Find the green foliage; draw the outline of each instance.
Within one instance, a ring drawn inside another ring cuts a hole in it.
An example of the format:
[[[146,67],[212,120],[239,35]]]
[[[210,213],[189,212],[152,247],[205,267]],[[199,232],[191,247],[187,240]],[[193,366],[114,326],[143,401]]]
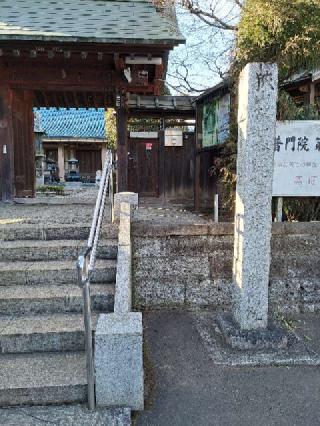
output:
[[[292,98],[288,93],[284,91],[280,91],[278,99],[278,118],[280,121],[289,120],[320,120],[320,115],[316,105],[297,106]]]
[[[161,95],[163,96],[167,95],[165,96],[170,96],[171,94],[171,92],[169,86],[166,84],[165,83],[162,87],[161,91]]]
[[[247,0],[244,7],[236,36],[236,51],[235,60],[231,68],[231,77],[235,83],[233,97],[235,111],[237,102],[236,100],[237,84],[240,70],[249,62],[276,62],[279,67],[279,75],[280,83],[296,72],[302,69],[311,69],[320,65],[320,0]],[[278,105],[278,120],[313,120],[320,119],[319,113],[315,105],[305,106],[297,106],[289,94],[280,89]],[[298,220],[320,220],[320,204],[317,198],[302,198],[298,199],[286,198],[284,202],[284,213],[289,221]],[[215,167],[220,166],[220,175],[223,183],[227,182],[226,188],[229,192],[229,204],[232,205],[234,201],[234,191],[236,178],[235,157],[221,151],[221,155],[225,157],[216,161]],[[236,146],[237,136],[237,126],[236,111],[231,116],[231,134],[229,144]]]
[[[109,149],[114,149],[116,148],[117,140],[117,136],[116,119],[115,110],[112,108],[108,108],[105,113],[105,131],[107,140],[107,144]]]
[[[237,46],[236,57],[238,68],[241,69],[247,62],[275,62],[279,64],[280,81],[286,78],[295,71],[301,69],[309,69],[320,64],[320,0],[247,0],[241,18],[237,35]]]
[[[130,118],[128,124],[128,130],[134,132],[146,132],[159,131],[160,122],[159,119],[155,118]]]
[[[312,198],[305,197],[303,198],[285,198],[283,201],[283,210],[286,217],[288,221],[320,221],[320,202],[318,197]]]
[[[223,190],[220,191],[222,196],[222,201],[223,207],[231,212],[233,212],[235,201],[236,177],[237,148],[236,141],[229,139],[225,144],[221,145],[218,149],[217,155],[215,157],[214,166],[210,170],[211,173],[216,175],[218,179],[219,185],[221,185]]]
[[[44,193],[54,193],[57,195],[64,195],[64,188],[63,186],[53,185],[42,185],[37,188],[37,192]]]

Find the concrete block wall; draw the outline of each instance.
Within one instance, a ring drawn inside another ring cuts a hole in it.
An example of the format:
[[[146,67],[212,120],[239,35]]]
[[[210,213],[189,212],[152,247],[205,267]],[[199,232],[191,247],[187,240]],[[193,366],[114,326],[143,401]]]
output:
[[[233,240],[233,225],[225,223],[209,225],[175,226],[165,227],[135,224],[133,228],[133,273],[134,307],[144,309],[181,308],[204,306],[216,308],[229,308],[231,300]],[[270,308],[283,313],[320,311],[320,223],[278,223],[273,225],[271,273],[269,287]]]
[[[269,285],[269,299],[273,308],[283,312],[320,312],[320,264],[319,260],[320,248],[320,222],[311,222],[309,223],[279,223],[273,225],[272,246],[271,279]]]

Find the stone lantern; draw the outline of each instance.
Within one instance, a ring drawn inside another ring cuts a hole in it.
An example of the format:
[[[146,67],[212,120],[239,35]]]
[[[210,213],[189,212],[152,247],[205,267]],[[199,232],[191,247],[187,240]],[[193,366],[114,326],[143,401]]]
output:
[[[66,174],[66,181],[69,182],[80,182],[79,163],[78,159],[72,158],[68,160],[68,171]]]
[[[41,121],[41,117],[39,112],[34,112],[34,136],[35,156],[36,178],[36,188],[40,186],[44,185],[44,161],[45,155],[44,153],[42,140],[45,133],[42,127]]]

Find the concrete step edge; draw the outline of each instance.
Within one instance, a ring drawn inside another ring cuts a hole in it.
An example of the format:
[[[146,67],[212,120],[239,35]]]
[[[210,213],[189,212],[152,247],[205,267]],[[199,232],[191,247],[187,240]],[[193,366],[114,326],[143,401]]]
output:
[[[62,284],[58,286],[51,285],[45,286],[19,285],[15,285],[8,287],[4,286],[0,286],[0,300],[4,301],[7,300],[23,300],[44,299],[73,297],[82,298],[82,292],[81,288],[74,284],[66,285]],[[108,283],[106,284],[95,284],[97,283],[91,285],[91,296],[100,295],[114,295],[114,291],[115,284]]]
[[[0,406],[52,404],[83,402],[86,400],[87,387],[85,360],[85,356],[84,352],[76,352],[74,353],[54,353],[32,354],[10,354],[0,355]]]
[[[37,387],[64,386],[72,386],[77,384],[86,385],[87,381],[86,377],[85,356],[84,352],[69,353],[23,354],[12,354],[0,355],[0,390],[13,388],[20,389],[23,387],[31,389]],[[48,372],[56,373],[53,375],[47,376]],[[12,380],[5,380],[7,378]]]
[[[33,240],[57,240],[61,239],[78,240],[87,240],[90,230],[91,224],[63,224],[58,226],[54,225],[36,224],[23,224],[17,225],[5,225],[0,226],[0,241]],[[100,234],[105,238],[117,238],[118,232],[118,227],[113,224],[108,224],[103,226]]]
[[[61,353],[68,352],[83,351],[85,347],[84,332],[84,324],[83,315],[74,313],[66,314],[58,314],[37,315],[30,315],[11,317],[0,317],[0,325],[1,329],[0,340],[0,353],[4,354],[43,353]],[[95,331],[97,319],[97,314],[93,312],[92,319],[92,327]]]
[[[0,262],[0,287],[8,287],[17,285],[32,286],[41,286],[52,285],[50,286],[76,284],[78,279],[77,275],[76,260],[49,260],[35,261],[30,260],[28,261],[16,261]],[[115,259],[97,259],[95,266],[95,270],[92,276],[92,283],[113,283],[116,278],[117,260]]]
[[[0,341],[3,336],[27,335],[38,334],[44,335],[48,333],[55,333],[84,332],[84,324],[83,315],[78,313],[54,313],[52,314],[26,315],[21,317],[15,316],[0,316]],[[98,315],[93,312],[92,319],[92,326],[95,330]]]
[[[16,261],[0,262],[0,273],[6,271],[36,271],[40,270],[41,271],[50,270],[54,271],[59,270],[74,270],[76,267],[76,260],[52,260],[50,261]],[[95,267],[97,269],[105,269],[112,268],[116,267],[117,263],[117,259],[97,259]]]
[[[82,405],[76,404],[70,405],[42,406],[20,407],[8,407],[0,409],[0,425],[13,426],[21,425],[26,426],[45,426],[46,424],[62,425],[70,424],[69,420],[73,419],[77,426],[101,425],[112,426],[131,426],[131,410],[128,408],[101,408],[94,410],[88,410],[87,404]]]
[[[21,249],[25,248],[29,249],[34,247],[37,248],[48,248],[71,247],[77,247],[86,249],[86,242],[80,240],[60,239],[58,240],[29,240],[7,241],[2,241],[1,244],[0,250],[15,249]],[[117,246],[118,242],[116,238],[111,238],[109,239],[103,239],[99,241],[98,247]]]

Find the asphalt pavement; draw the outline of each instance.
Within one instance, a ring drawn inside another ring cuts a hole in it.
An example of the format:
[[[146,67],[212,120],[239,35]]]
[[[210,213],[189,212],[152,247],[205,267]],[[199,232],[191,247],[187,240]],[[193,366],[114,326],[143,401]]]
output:
[[[231,367],[214,365],[196,329],[192,312],[159,311],[144,314],[145,338],[146,352],[148,356],[148,379],[152,381],[146,410],[135,418],[135,425],[140,426],[212,426],[271,426],[320,425],[320,368],[307,366],[275,367]],[[315,348],[319,347],[320,329],[320,315],[308,317],[306,321],[297,321],[301,331],[307,334],[307,339],[315,339]]]

